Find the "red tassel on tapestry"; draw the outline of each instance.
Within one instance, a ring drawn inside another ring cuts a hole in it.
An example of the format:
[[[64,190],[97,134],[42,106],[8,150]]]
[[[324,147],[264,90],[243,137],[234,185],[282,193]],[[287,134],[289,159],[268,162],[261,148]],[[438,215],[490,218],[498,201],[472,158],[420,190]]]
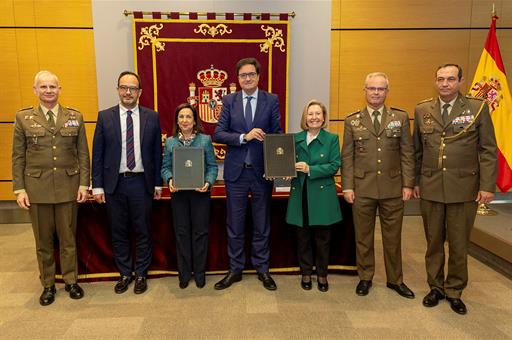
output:
[[[281,13],[279,17],[280,17],[280,20],[285,21],[289,20],[288,19],[288,14],[286,13]]]
[[[198,16],[197,12],[190,12],[189,15],[189,19],[193,20],[197,20],[198,18]]]
[[[244,13],[243,15],[243,19],[246,20],[251,20],[252,18],[252,13]]]
[[[208,12],[207,15],[207,19],[210,20],[215,20],[216,18],[216,13],[214,13]]]
[[[234,20],[234,13],[226,13],[225,16],[226,20]]]
[[[262,13],[261,16],[261,20],[270,20],[270,13]]]
[[[152,12],[152,18],[155,19],[161,19],[162,15],[161,16],[161,12]]]
[[[180,17],[180,16],[179,12],[171,12],[169,16],[170,19],[179,19]]]
[[[143,12],[141,11],[134,11],[133,14],[134,18],[137,19],[142,19],[143,17]]]

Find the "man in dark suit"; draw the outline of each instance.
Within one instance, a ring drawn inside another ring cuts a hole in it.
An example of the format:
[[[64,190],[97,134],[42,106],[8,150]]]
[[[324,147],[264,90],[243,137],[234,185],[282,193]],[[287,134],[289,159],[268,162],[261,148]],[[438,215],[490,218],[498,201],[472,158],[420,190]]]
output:
[[[236,70],[240,85],[242,90],[224,97],[222,111],[214,133],[214,141],[228,145],[224,168],[224,178],[226,187],[227,205],[228,253],[230,259],[230,269],[227,275],[215,285],[215,289],[219,290],[227,288],[242,279],[242,274],[245,264],[245,218],[248,198],[251,193],[253,227],[252,250],[251,261],[258,274],[258,278],[267,290],[274,290],[278,288],[269,273],[270,206],[271,201],[272,183],[264,178],[263,149],[263,142],[266,133],[281,133],[280,121],[279,104],[277,96],[262,90],[258,89],[260,66],[259,62],[253,58],[244,58],[237,63]]]
[[[12,161],[13,187],[17,202],[21,208],[29,210],[36,246],[36,251],[40,274],[40,281],[44,288],[39,300],[42,307],[53,303],[56,295],[55,278],[54,239],[55,233],[59,241],[62,278],[65,282],[65,289],[73,299],[82,299],[84,292],[77,282],[77,260],[75,239],[78,204],[87,200],[89,181],[89,154],[82,114],[76,110],[60,105],[58,100],[61,89],[57,76],[49,71],[41,71],[35,76],[34,91],[39,100],[39,105],[35,108],[30,107],[17,112],[14,130]]]
[[[444,64],[437,69],[435,81],[439,96],[419,103],[415,109],[414,130],[413,134],[416,162],[416,183],[413,196],[421,198],[420,204],[427,243],[426,259],[427,278],[430,290],[423,300],[424,307],[433,307],[446,297],[453,311],[459,314],[467,314],[467,309],[461,298],[462,291],[467,285],[468,280],[467,257],[470,235],[476,215],[478,203],[487,203],[493,200],[497,173],[497,149],[493,125],[487,105],[484,100],[462,95],[459,91],[464,80],[461,67],[454,64]],[[449,253],[447,272],[445,276],[445,253],[444,244],[448,241]]]
[[[99,112],[93,142],[92,165],[92,181],[94,198],[97,202],[106,204],[111,222],[114,258],[121,276],[115,287],[115,292],[120,294],[126,291],[132,279],[132,270],[135,274],[134,293],[140,294],[147,290],[147,273],[152,257],[152,243],[150,231],[152,200],[161,198],[161,182],[160,173],[162,153],[161,148],[161,131],[158,113],[137,104],[142,91],[139,76],[132,72],[126,71],[120,74],[117,87],[120,103],[113,107]],[[136,240],[135,259],[133,262],[130,244],[130,226],[134,229]]]

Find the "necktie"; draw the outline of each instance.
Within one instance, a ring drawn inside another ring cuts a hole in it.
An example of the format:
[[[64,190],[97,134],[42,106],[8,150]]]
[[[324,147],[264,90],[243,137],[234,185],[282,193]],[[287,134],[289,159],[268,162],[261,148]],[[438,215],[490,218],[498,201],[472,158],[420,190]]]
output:
[[[247,99],[247,100],[245,108],[245,118],[248,131],[248,132],[251,130],[252,126],[252,111],[251,100],[254,98],[251,96],[249,96],[245,98]],[[247,153],[245,158],[245,162],[246,164],[250,164],[252,163],[250,154],[250,150],[251,149],[247,148]]]
[[[55,121],[53,112],[50,109],[47,113],[48,119],[47,118],[50,127],[53,128],[55,127]]]
[[[251,96],[246,97],[247,100],[245,108],[245,117],[247,128],[250,130],[252,127],[252,109],[251,100],[254,98]]]
[[[443,107],[442,115],[443,121],[446,124],[448,122],[448,118],[449,114],[448,113],[448,109],[450,106],[450,104],[444,104]]]
[[[126,124],[127,128],[126,133],[126,155],[127,159],[126,160],[128,169],[133,170],[135,166],[134,146],[133,125],[132,111],[128,110],[127,113]]]
[[[380,112],[376,110],[375,112],[374,110],[372,114],[374,118],[373,122],[374,128],[376,133],[378,133],[380,129],[380,123],[378,118],[380,114]]]

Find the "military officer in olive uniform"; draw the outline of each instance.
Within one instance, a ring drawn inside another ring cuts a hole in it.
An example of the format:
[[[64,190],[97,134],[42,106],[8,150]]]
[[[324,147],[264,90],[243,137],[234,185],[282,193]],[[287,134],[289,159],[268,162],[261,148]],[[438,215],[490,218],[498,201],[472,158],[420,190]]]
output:
[[[453,310],[460,314],[466,314],[467,308],[460,298],[468,280],[467,261],[467,250],[471,231],[475,218],[478,203],[487,203],[493,200],[497,173],[497,150],[493,124],[485,101],[462,95],[459,91],[463,82],[462,71],[459,65],[447,64],[438,68],[436,75],[436,86],[439,94],[438,98],[426,100],[417,105],[415,110],[414,131],[413,135],[416,163],[416,185],[414,189],[414,197],[421,197],[421,209],[427,242],[426,261],[427,279],[431,290],[422,302],[425,307],[433,307],[442,299],[447,298]],[[444,273],[445,261],[444,244],[447,239],[449,247],[448,274]]]
[[[366,97],[367,107],[348,116],[345,121],[342,160],[343,169],[342,173],[344,198],[353,205],[353,217],[355,228],[357,264],[360,281],[356,288],[356,293],[361,296],[367,295],[372,284],[375,269],[374,248],[374,236],[376,212],[378,207],[382,234],[387,282],[387,287],[394,290],[403,297],[414,299],[414,294],[403,282],[401,247],[401,236],[404,204],[412,195],[414,183],[414,155],[408,115],[405,111],[388,107],[384,104],[389,88],[389,81],[386,74],[379,72],[367,74],[364,90]]]
[[[77,283],[77,260],[75,238],[77,211],[77,204],[86,201],[89,182],[89,154],[82,114],[74,109],[62,107],[57,101],[61,90],[57,76],[47,71],[41,71],[35,76],[34,92],[39,99],[39,105],[34,108],[23,109],[16,113],[13,142],[12,162],[13,186],[18,205],[22,208],[29,210],[35,239],[41,284],[44,288],[40,298],[40,304],[44,306],[53,303],[56,294],[55,283],[54,236],[55,232],[59,240],[62,277],[65,282],[65,289],[73,299],[81,299],[85,293]]]

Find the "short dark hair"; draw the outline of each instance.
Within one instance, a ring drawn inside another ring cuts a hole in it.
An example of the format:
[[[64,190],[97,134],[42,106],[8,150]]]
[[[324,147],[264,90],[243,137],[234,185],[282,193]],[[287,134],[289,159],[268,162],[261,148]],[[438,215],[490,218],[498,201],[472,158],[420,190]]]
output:
[[[457,64],[449,63],[442,65],[437,68],[436,72],[436,76],[437,78],[437,73],[440,69],[448,67],[456,67],[458,70],[458,77],[459,81],[460,81],[463,75],[463,71],[461,67]]]
[[[118,78],[117,85],[118,86],[119,86],[121,78],[127,75],[131,75],[135,77],[137,77],[136,78],[138,82],[138,87],[141,88],[141,81],[139,75],[136,74],[136,73],[129,71],[122,71]]]
[[[175,108],[174,121],[174,125],[172,131],[172,135],[177,137],[180,131],[178,123],[178,116],[180,111],[187,108],[191,110],[193,114],[194,122],[193,132],[197,134],[198,133],[203,133],[203,128],[200,120],[197,114],[197,112],[196,108],[192,105],[188,103],[183,103],[179,105],[178,105],[176,109]]]
[[[240,69],[241,68],[246,65],[254,65],[257,74],[259,75],[260,71],[260,64],[258,60],[252,57],[248,57],[250,58],[244,58],[238,61],[236,65],[236,72],[237,76]]]

